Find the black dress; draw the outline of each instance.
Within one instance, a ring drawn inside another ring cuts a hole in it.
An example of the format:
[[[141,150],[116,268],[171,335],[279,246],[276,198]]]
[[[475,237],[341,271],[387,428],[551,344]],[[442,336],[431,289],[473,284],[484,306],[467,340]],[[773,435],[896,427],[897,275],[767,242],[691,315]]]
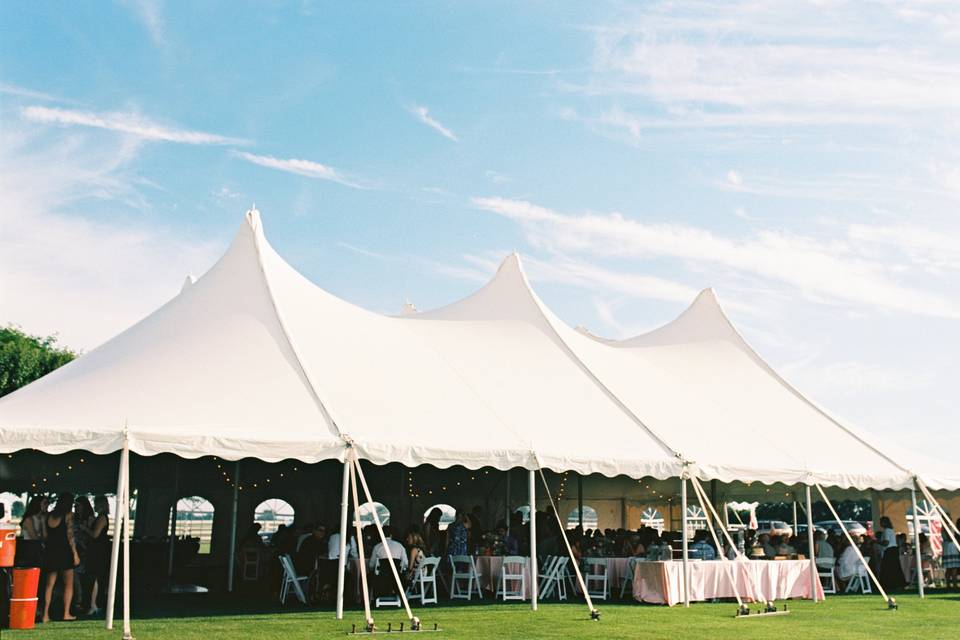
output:
[[[88,543],[86,565],[87,575],[94,579],[100,580],[101,584],[105,583],[108,574],[109,562],[109,551],[110,541],[108,537],[108,526],[104,526],[99,536],[91,538]],[[94,527],[97,521],[95,519]]]
[[[64,515],[56,527],[50,525],[50,519],[48,519],[47,540],[45,545],[43,562],[45,571],[61,571],[75,568],[73,554],[67,536],[67,530],[68,524]]]

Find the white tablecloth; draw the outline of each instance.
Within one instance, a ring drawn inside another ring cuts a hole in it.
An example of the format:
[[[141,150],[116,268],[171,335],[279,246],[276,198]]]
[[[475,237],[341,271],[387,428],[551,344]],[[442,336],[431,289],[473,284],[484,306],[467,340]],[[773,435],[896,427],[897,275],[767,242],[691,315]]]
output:
[[[496,594],[500,577],[500,573],[503,563],[503,556],[476,556],[475,561],[479,577],[480,584],[486,596],[488,591],[490,596]],[[529,561],[525,568],[526,580],[524,588],[524,598],[529,600],[531,579],[530,578],[530,567]],[[511,585],[508,581],[508,588],[514,589],[516,585]]]
[[[737,591],[745,601],[778,600],[789,598],[810,598],[810,562],[806,560],[756,561],[742,560],[729,563]],[[636,564],[633,587],[634,599],[644,602],[673,605],[683,601],[682,577],[682,561],[653,562],[641,561]],[[735,598],[735,589],[722,560],[710,561],[689,561],[690,581],[689,595],[691,601],[703,601],[714,598]],[[819,579],[815,581],[818,600],[824,597]],[[757,584],[762,591],[757,594]]]

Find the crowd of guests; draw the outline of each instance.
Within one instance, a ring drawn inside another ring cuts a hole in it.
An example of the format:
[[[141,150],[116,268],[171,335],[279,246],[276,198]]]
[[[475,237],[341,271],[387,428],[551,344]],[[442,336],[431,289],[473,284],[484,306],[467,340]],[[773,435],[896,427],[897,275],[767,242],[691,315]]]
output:
[[[109,566],[109,505],[105,496],[95,496],[92,506],[88,497],[61,492],[52,506],[46,495],[35,495],[29,500],[21,520],[21,537],[17,543],[15,565],[19,567],[35,567],[41,569],[38,614],[42,622],[48,622],[57,587],[61,590],[62,620],[74,620],[79,615],[93,616],[99,614],[105,593]]]

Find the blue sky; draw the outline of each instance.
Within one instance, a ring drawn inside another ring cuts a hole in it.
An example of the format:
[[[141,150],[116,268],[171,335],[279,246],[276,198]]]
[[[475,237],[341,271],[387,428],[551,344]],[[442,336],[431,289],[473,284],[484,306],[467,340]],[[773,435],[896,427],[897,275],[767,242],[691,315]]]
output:
[[[960,122],[960,7],[948,2],[879,2],[409,3],[170,3],[143,0],[109,3],[4,3],[0,11],[0,271],[3,275],[0,322],[16,322],[32,333],[58,333],[67,345],[89,350],[175,295],[186,273],[201,274],[227,245],[251,202],[257,202],[270,240],[282,255],[319,285],[363,307],[395,314],[406,299],[428,309],[465,295],[485,280],[508,251],[520,250],[536,290],[568,323],[618,338],[651,329],[677,315],[702,287],[712,286],[749,341],[800,388],[845,419],[954,459],[959,446],[956,404],[960,267]]]

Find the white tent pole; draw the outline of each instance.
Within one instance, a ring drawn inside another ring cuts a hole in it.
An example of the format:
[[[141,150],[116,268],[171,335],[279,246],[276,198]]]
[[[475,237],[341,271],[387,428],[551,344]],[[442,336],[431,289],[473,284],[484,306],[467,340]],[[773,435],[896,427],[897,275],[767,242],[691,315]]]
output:
[[[168,581],[172,586],[173,580],[173,571],[176,534],[177,509],[179,486],[179,459],[175,457],[174,464],[174,474],[173,481],[172,502],[169,529],[169,537],[168,558],[167,575]]]
[[[108,582],[105,629],[112,630],[113,625],[117,576],[120,546],[120,535],[122,519],[121,503],[124,487],[123,459],[128,448],[128,444],[125,437],[118,465],[118,477],[115,504],[114,522],[112,543],[110,568]]]
[[[353,499],[354,511],[354,523],[360,568],[359,572],[361,580],[362,594],[363,598],[367,631],[374,631],[374,621],[371,614],[369,598],[369,591],[366,572],[367,572],[365,551],[364,547],[359,509],[360,505],[358,495],[356,472],[356,467],[354,461],[356,455],[352,455],[349,459],[351,478],[351,490]]]
[[[578,524],[582,534],[584,529],[583,524],[584,515],[583,512],[584,509],[583,504],[583,478],[582,474],[578,473],[577,476],[578,500]],[[565,528],[561,522],[561,528]]]
[[[528,474],[529,506],[530,542],[530,564],[531,582],[530,586],[531,608],[534,611],[538,610],[538,576],[537,553],[536,512],[536,494],[535,471],[529,469]]]
[[[338,572],[336,614],[338,620],[343,618],[344,593],[347,546],[347,526],[349,506],[349,484],[350,474],[349,459],[345,459],[343,469],[341,500],[340,529],[338,564]]]
[[[132,639],[130,620],[130,541],[130,485],[129,462],[129,450],[125,449],[123,456],[124,489],[123,504],[124,515],[123,520],[123,640],[128,640]]]
[[[237,528],[240,476],[240,460],[238,459],[235,463],[233,483],[230,537],[228,569],[228,592],[232,592],[234,588],[236,557]]]
[[[743,602],[738,590],[733,570],[731,566],[732,562],[726,555],[713,527],[712,522],[716,519],[718,527],[720,524],[718,518],[711,519],[711,511],[707,509],[705,502],[708,502],[702,493],[697,483],[692,483],[696,496],[702,507],[706,516],[707,527],[716,547],[722,565],[725,569],[729,579],[737,601],[739,611],[744,611],[744,607]],[[715,509],[712,514],[716,515]]]
[[[505,520],[507,528],[507,532],[511,533],[511,515],[512,515],[510,506],[511,492],[511,469],[506,470],[505,495]]]
[[[688,551],[687,530],[688,520],[687,511],[688,507],[687,500],[687,482],[685,472],[681,479],[681,531],[682,553],[682,561],[683,581],[682,579],[684,606],[690,607],[689,588],[688,583],[689,579],[688,568]]]
[[[797,503],[795,497],[792,503],[793,525],[793,529],[792,531],[794,536],[796,537],[798,526]]]
[[[385,533],[383,529],[377,509],[373,507],[372,513],[375,526],[384,549],[391,559],[389,565],[397,586],[400,597],[408,618],[411,622],[411,630],[419,630],[420,621],[412,614],[406,594],[405,589],[395,564],[392,560],[392,556]],[[372,504],[373,500],[364,476],[359,460],[354,450],[354,464],[357,473],[367,501]]]
[[[951,541],[960,549],[955,533],[960,535],[960,529],[958,529],[955,523],[950,517],[919,477],[915,477],[915,481],[928,501],[938,510],[941,515],[945,529]]]
[[[599,613],[594,606],[588,591],[579,566],[574,555],[566,532],[566,528],[560,516],[546,480],[546,478],[539,460],[534,453],[539,473],[552,507],[564,542],[579,585],[590,610],[591,615],[591,619],[599,620]]]
[[[887,602],[889,606],[895,606],[895,601],[890,598],[885,591],[874,573],[864,558],[859,548],[855,543],[852,537],[830,501],[821,485],[817,482],[816,486],[824,501],[835,519],[839,524],[845,536],[876,586],[881,594]]]
[[[920,546],[920,523],[915,488],[911,487],[911,501],[913,513],[913,537],[915,556],[915,578],[917,582],[918,593],[921,598],[925,597],[922,567],[922,558]]]
[[[813,523],[811,489],[809,485],[805,485],[806,512],[807,526],[808,552],[811,566],[810,569],[811,573],[810,578],[811,598],[815,604],[818,600],[817,596],[818,592],[816,587],[819,580],[815,554],[815,532]]]

